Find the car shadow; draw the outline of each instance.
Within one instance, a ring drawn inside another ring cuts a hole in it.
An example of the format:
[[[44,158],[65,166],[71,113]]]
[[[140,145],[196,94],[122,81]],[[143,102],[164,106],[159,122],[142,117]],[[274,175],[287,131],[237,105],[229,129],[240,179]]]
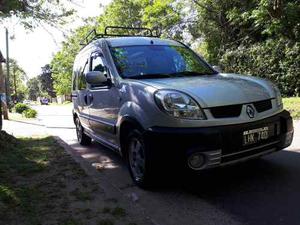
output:
[[[282,224],[291,225],[300,225],[300,152],[283,151],[275,154],[241,164],[236,165],[203,172],[196,175],[190,175],[179,182],[179,189],[211,203],[229,214],[234,215],[246,224],[253,225],[264,225],[269,224],[278,225]]]
[[[201,172],[196,174],[176,173],[166,179],[160,180],[159,186],[147,191],[150,196],[165,195],[175,192],[189,196],[193,196],[200,201],[204,201],[209,203],[217,209],[225,212],[247,225],[300,225],[300,148],[299,152],[295,151],[281,151],[264,157],[239,164]],[[131,180],[126,175],[126,165],[119,155],[97,143],[93,143],[91,147],[94,151],[98,151],[103,156],[110,158],[117,168],[107,170],[107,174],[122,190],[125,183],[124,190],[127,188],[132,188]],[[119,176],[117,170],[123,170]],[[81,154],[86,154],[84,150]],[[173,202],[178,202],[174,198]]]

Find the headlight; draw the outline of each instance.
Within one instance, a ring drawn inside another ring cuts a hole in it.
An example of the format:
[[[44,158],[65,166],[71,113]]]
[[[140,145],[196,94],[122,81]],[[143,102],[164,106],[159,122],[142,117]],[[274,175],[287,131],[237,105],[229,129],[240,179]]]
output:
[[[275,96],[276,100],[276,104],[278,107],[282,107],[282,103],[283,105],[282,100],[282,99],[280,91],[278,88],[279,87],[274,86]]]
[[[203,112],[199,106],[192,98],[185,94],[180,92],[169,90],[160,90],[155,93],[155,99],[160,109],[161,109],[170,115],[176,117],[176,118],[193,119],[197,119],[201,120],[206,119],[206,118]]]

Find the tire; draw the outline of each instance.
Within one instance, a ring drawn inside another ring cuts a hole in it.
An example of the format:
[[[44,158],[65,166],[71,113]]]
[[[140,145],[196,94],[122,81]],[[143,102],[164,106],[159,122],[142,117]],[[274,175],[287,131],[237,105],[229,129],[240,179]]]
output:
[[[84,146],[90,145],[92,140],[91,138],[84,133],[84,129],[81,124],[79,119],[78,116],[75,120],[76,130],[77,137],[79,144],[83,145]]]
[[[134,129],[128,135],[126,141],[127,162],[130,174],[133,180],[136,185],[142,188],[149,188],[154,186],[155,182],[155,178],[157,178],[155,170],[153,166],[154,162],[152,162],[151,150],[147,148],[142,134],[138,129]]]

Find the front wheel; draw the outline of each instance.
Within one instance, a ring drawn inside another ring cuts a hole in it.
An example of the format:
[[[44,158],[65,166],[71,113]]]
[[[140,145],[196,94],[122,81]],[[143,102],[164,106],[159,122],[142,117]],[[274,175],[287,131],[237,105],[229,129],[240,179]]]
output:
[[[91,143],[91,138],[84,133],[84,129],[81,124],[79,119],[78,116],[75,120],[76,130],[77,137],[79,144],[86,146],[86,145],[90,145]]]
[[[134,130],[130,132],[127,138],[127,160],[130,173],[131,176],[133,180],[139,187],[146,188],[152,186],[153,186],[154,182],[155,172],[154,173],[153,163],[155,162],[151,162],[151,152],[146,147],[144,139],[140,131],[136,129],[134,129]]]

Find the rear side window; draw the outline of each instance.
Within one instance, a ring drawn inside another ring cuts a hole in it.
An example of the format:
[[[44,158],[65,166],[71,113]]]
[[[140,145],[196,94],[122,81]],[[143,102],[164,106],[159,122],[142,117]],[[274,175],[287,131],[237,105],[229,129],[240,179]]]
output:
[[[86,82],[85,75],[88,71],[87,72],[88,68],[88,61],[86,61],[84,66],[83,67],[80,71],[80,73],[78,79],[78,88],[79,90],[83,90],[87,88],[87,84]]]
[[[72,90],[75,91],[76,89],[76,85],[77,77],[77,73],[75,70],[73,73],[73,79],[72,83],[73,81]]]

